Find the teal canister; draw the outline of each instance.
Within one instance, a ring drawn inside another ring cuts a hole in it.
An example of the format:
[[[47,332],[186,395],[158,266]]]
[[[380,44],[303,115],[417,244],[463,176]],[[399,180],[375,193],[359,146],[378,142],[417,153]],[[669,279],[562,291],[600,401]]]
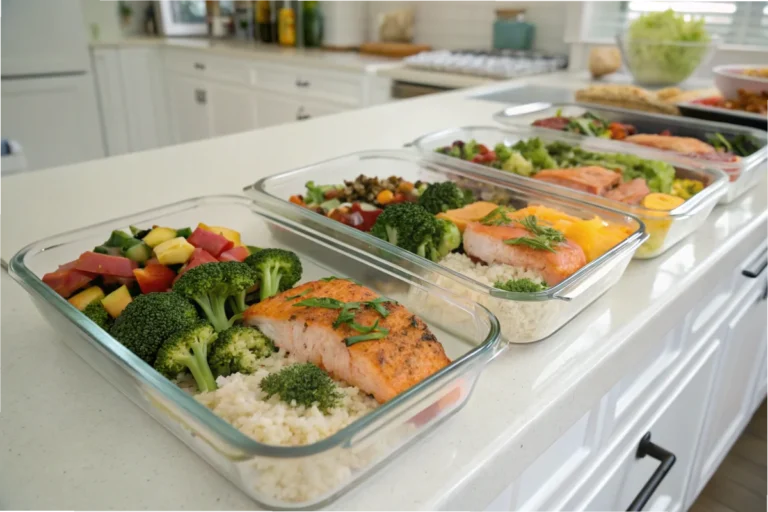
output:
[[[494,23],[493,30],[493,45],[494,49],[526,50],[530,50],[532,46],[535,33],[535,26],[529,23],[524,20],[524,10],[496,10],[497,18]]]

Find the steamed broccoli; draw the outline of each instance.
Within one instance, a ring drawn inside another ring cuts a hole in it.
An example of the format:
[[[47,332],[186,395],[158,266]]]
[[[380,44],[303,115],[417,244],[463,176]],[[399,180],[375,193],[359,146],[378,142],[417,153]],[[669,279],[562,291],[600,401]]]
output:
[[[436,219],[438,227],[435,244],[437,252],[437,260],[441,259],[449,253],[458,248],[461,244],[462,239],[460,230],[458,228],[453,222],[445,219]]]
[[[533,164],[528,160],[525,159],[519,151],[510,150],[508,158],[502,162],[501,169],[503,170],[524,176],[532,176],[535,172]]]
[[[217,262],[203,264],[193,268],[182,274],[173,286],[173,291],[184,297],[197,303],[204,312],[205,316],[217,332],[229,328],[245,308],[245,296],[247,289],[254,285],[256,281],[256,277],[250,267],[244,263],[233,261],[231,262]],[[228,302],[235,307],[231,318],[227,316],[226,306]]]
[[[115,322],[110,331],[112,336],[143,360],[150,364],[154,363],[159,347],[168,337],[177,332],[192,325],[199,320],[195,307],[183,297],[173,292],[156,292],[136,296],[125,308]]]
[[[209,363],[215,376],[227,376],[234,373],[252,374],[257,368],[259,359],[267,357],[275,351],[275,347],[272,341],[263,334],[256,328],[244,326],[236,326],[219,333],[217,340],[210,348]]]
[[[379,215],[370,232],[375,236],[416,254],[434,261],[438,260],[438,253],[435,245],[438,229],[437,219],[421,206],[413,203],[400,203],[388,207]]]
[[[513,145],[511,149],[519,152],[525,160],[529,161],[533,166],[535,171],[546,169],[554,169],[558,167],[557,163],[548,151],[548,149],[540,138],[534,138],[527,140],[522,140]]]
[[[216,339],[216,333],[210,324],[203,322],[199,322],[170,336],[161,346],[157,354],[154,368],[169,379],[173,379],[186,370],[190,371],[196,381],[199,391],[205,392],[217,389],[216,383],[208,363],[208,351],[210,346]]]
[[[502,143],[497,143],[494,148],[494,153],[496,154],[497,160],[503,162],[510,158],[511,152],[510,148],[506,144]]]
[[[82,313],[103,329],[108,331],[112,324],[112,320],[100,300],[95,300],[86,306]]]
[[[335,383],[327,373],[311,363],[295,364],[284,368],[278,372],[269,375],[260,382],[260,388],[266,393],[268,398],[274,395],[278,395],[282,401],[289,404],[293,402],[297,405],[308,407],[317,404],[318,409],[324,413],[336,406],[342,397]]]
[[[465,206],[469,199],[471,202],[471,193],[468,197],[464,191],[453,182],[449,182],[436,183],[429,185],[423,193],[419,196],[418,203],[431,214],[436,214]]]
[[[494,287],[506,291],[520,293],[533,293],[545,290],[549,287],[547,285],[544,281],[538,282],[534,281],[528,278],[521,278],[517,279],[510,279],[505,282],[500,280],[494,283]]]
[[[300,260],[296,254],[287,250],[273,248],[261,250],[247,257],[244,262],[255,272],[259,284],[260,294],[260,299],[264,300],[282,291],[288,290],[296,284],[301,278],[303,270]]]

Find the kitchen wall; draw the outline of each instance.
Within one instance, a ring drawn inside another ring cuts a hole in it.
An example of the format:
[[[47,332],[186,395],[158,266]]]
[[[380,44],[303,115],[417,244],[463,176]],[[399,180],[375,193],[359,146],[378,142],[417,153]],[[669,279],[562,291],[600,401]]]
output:
[[[415,43],[428,44],[436,48],[459,49],[490,49],[492,44],[492,25],[495,18],[495,11],[499,9],[526,8],[526,19],[537,27],[534,48],[549,52],[568,53],[568,47],[564,41],[566,21],[567,2],[513,2],[469,1],[461,2],[439,1],[376,1],[368,2],[369,38],[376,40],[378,33],[378,14],[405,7],[413,7],[416,11],[415,34]]]
[[[150,0],[132,0],[128,3],[134,11],[129,24],[123,25],[119,12],[119,2],[115,0],[80,0],[88,36],[91,41],[114,41],[129,35],[141,34],[143,30],[144,11],[149,4]]]

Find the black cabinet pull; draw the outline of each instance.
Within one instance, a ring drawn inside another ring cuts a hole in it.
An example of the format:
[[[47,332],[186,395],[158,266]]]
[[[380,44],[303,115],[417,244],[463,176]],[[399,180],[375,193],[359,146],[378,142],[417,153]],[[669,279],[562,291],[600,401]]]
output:
[[[195,99],[198,104],[206,104],[207,100],[207,94],[205,90],[201,89],[196,89],[195,92]]]
[[[304,88],[305,87],[309,87],[310,83],[309,81],[297,79],[295,83],[296,87]]]
[[[761,253],[755,259],[754,263],[740,272],[745,277],[757,277],[761,275],[768,265],[768,248]]]
[[[677,460],[674,454],[651,442],[651,433],[647,432],[640,442],[635,456],[639,459],[648,456],[659,461],[659,465],[632,502],[627,509],[629,511],[638,511],[642,510]]]
[[[205,65],[201,63],[194,63],[194,68],[200,70],[205,70]]]

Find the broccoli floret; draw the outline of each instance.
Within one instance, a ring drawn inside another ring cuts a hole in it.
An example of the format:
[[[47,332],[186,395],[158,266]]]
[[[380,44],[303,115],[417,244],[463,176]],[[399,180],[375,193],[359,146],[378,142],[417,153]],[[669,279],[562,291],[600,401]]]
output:
[[[216,383],[208,363],[208,354],[209,348],[216,339],[216,333],[212,325],[205,322],[199,322],[170,336],[161,346],[157,354],[154,368],[160,373],[170,379],[174,379],[181,373],[187,370],[193,375],[199,391],[205,392],[217,389]]]
[[[244,326],[235,326],[220,333],[210,350],[209,361],[210,366],[215,376],[227,376],[234,373],[250,374],[255,372],[258,367],[258,360],[270,356],[275,350],[274,343],[256,328]]]
[[[308,407],[317,404],[318,409],[325,413],[338,404],[342,396],[338,390],[335,383],[325,371],[310,363],[294,364],[264,378],[260,383],[261,390],[266,393],[268,398],[274,395],[278,395],[282,401],[290,404],[295,401],[296,405],[301,405]]]
[[[435,245],[438,229],[437,219],[421,206],[413,203],[400,203],[388,207],[379,215],[370,232],[373,235],[409,251],[435,261],[439,258]]]
[[[524,158],[520,152],[510,150],[508,158],[502,163],[501,169],[513,173],[524,176],[530,176],[534,174],[534,167],[532,163]]]
[[[205,316],[217,332],[227,329],[240,317],[240,313],[245,309],[245,297],[247,289],[256,284],[256,276],[248,265],[235,261],[230,262],[206,263],[193,268],[182,274],[173,286],[173,291],[184,297],[197,303],[203,311]],[[233,317],[228,317],[226,308],[228,302],[233,310]]]
[[[467,197],[464,191],[453,182],[449,182],[436,183],[429,185],[425,191],[419,196],[418,203],[430,213],[434,215],[446,211],[463,207],[467,204]],[[471,200],[471,192],[469,198]]]
[[[438,224],[437,238],[435,243],[439,260],[441,259],[449,253],[458,248],[461,244],[462,239],[460,230],[458,228],[453,222],[445,219],[436,219]]]
[[[464,148],[463,157],[466,160],[472,160],[479,152],[479,145],[476,140],[472,139],[464,144]]]
[[[501,281],[497,281],[494,283],[494,287],[502,290],[521,293],[533,293],[545,290],[549,287],[543,282],[536,282],[528,278],[520,278],[518,279],[511,279],[505,282]]]
[[[137,296],[127,305],[115,322],[110,331],[112,336],[143,360],[150,364],[154,364],[158,349],[167,338],[176,332],[192,325],[199,320],[195,307],[183,297],[173,292],[156,292]]]
[[[108,331],[112,324],[112,320],[107,311],[104,307],[100,300],[95,300],[86,306],[82,313],[103,329]]]
[[[282,291],[288,290],[296,284],[301,278],[303,270],[300,260],[296,254],[287,250],[272,248],[262,250],[247,257],[244,262],[255,272],[259,285],[260,299],[264,300]]]
[[[548,151],[541,139],[537,138],[533,138],[528,140],[522,140],[513,145],[512,149],[519,152],[523,158],[531,163],[536,171],[543,169],[554,169],[558,167],[557,163]]]
[[[498,160],[502,162],[506,161],[510,156],[512,152],[511,152],[510,148],[503,143],[498,143],[494,148],[494,152]]]

